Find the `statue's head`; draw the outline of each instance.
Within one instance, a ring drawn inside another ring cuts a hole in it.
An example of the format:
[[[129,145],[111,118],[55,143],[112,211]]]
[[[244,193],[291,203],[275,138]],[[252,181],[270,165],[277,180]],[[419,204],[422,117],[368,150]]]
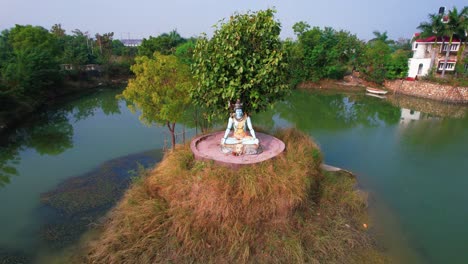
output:
[[[241,118],[243,115],[242,105],[244,105],[240,102],[240,98],[239,100],[238,98],[234,106],[234,110],[235,112],[236,118]]]
[[[243,115],[243,110],[241,109],[236,109],[235,112],[236,118],[240,119]]]

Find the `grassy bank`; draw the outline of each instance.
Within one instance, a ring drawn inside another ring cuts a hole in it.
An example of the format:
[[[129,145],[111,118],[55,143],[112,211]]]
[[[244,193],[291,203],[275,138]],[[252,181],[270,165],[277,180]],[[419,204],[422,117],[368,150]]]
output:
[[[374,249],[363,223],[367,223],[366,216],[366,196],[354,189],[355,178],[329,173],[322,173],[319,167],[322,161],[319,149],[308,136],[295,130],[279,131],[276,136],[286,143],[286,151],[278,158],[256,165],[233,170],[208,162],[195,161],[188,146],[178,146],[176,150],[167,154],[161,163],[145,177],[133,185],[109,216],[109,221],[101,227],[97,238],[87,243],[83,255],[75,258],[75,262],[104,263],[286,263],[381,263],[385,259]]]

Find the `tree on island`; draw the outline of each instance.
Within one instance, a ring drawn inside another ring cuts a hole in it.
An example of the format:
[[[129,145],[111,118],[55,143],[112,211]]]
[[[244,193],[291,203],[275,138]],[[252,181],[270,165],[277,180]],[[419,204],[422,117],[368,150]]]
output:
[[[135,75],[135,79],[130,79],[128,85],[121,95],[128,101],[130,110],[135,111],[135,106],[142,111],[140,118],[145,124],[157,123],[166,125],[171,133],[171,141],[173,149],[175,148],[175,128],[176,122],[180,120],[190,103],[190,99],[188,95],[188,90],[193,84],[189,66],[183,63],[174,55],[163,55],[159,53],[155,53],[153,57],[149,58],[145,56],[137,57],[134,64],[131,69]]]
[[[197,85],[190,89],[190,94],[195,104],[209,110],[206,116],[209,120],[228,109],[230,104],[239,98],[244,104],[244,111],[248,113],[261,111],[272,105],[276,101],[284,97],[290,91],[285,81],[286,65],[284,58],[282,44],[279,38],[281,27],[279,22],[274,20],[275,10],[267,9],[267,10],[242,14],[235,14],[231,16],[228,22],[222,21],[217,25],[213,37],[207,40],[206,34],[199,39],[195,48],[192,69]]]

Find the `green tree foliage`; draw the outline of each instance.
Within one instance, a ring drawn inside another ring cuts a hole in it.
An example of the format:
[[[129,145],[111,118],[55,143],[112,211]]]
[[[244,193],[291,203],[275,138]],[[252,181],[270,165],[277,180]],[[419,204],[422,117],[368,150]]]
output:
[[[412,47],[411,40],[406,38],[399,38],[397,41],[396,40],[392,46],[394,51],[398,50],[402,50],[411,52],[412,51]]]
[[[360,59],[360,65],[359,70],[362,76],[366,79],[370,81],[374,82],[378,84],[382,84],[385,80],[387,71],[386,66],[389,64],[391,56],[391,50],[389,46],[384,42],[380,40],[369,42],[366,46],[365,51],[363,55]]]
[[[176,30],[174,30],[169,33],[164,33],[158,36],[159,37],[154,37],[150,36],[148,40],[144,38],[141,44],[138,48],[138,55],[143,56],[152,57],[155,51],[165,55],[173,54],[177,46],[185,42],[186,40],[180,36]]]
[[[196,40],[192,39],[191,39],[186,42],[183,43],[176,47],[175,51],[175,55],[184,63],[188,65],[190,65],[194,62],[193,57],[194,52],[196,44]]]
[[[398,42],[388,39],[386,32],[382,33],[378,31],[374,31],[375,38],[368,41],[368,42],[365,46],[364,53],[358,59],[359,64],[358,69],[360,72],[362,77],[367,80],[381,85],[385,79],[400,79],[407,76],[408,68],[408,60],[411,55],[411,50],[408,46],[408,41],[403,39],[399,40]]]
[[[382,33],[379,31],[373,31],[373,33],[375,37],[373,39],[369,40],[369,42],[373,42],[378,41],[384,42],[385,44],[390,45],[395,43],[396,42],[388,38],[387,31],[385,31]]]
[[[61,24],[54,24],[51,29],[50,32],[57,37],[61,37],[65,36],[65,31],[66,30],[62,29]]]
[[[295,23],[292,28],[294,29],[293,30],[297,37],[303,34],[310,29],[310,25],[307,22],[302,21]]]
[[[290,87],[293,88],[300,83],[308,79],[308,71],[304,67],[304,51],[302,47],[298,42],[291,39],[286,39],[283,43],[285,54],[285,60],[287,64],[287,80],[289,80]]]
[[[279,38],[280,30],[280,23],[274,20],[274,10],[270,9],[253,13],[235,14],[226,22],[222,21],[217,26],[212,38],[208,40],[205,35],[198,40],[194,54],[193,72],[198,84],[191,89],[190,94],[195,103],[211,111],[207,117],[211,118],[229,108],[229,103],[241,98],[244,103],[244,110],[249,113],[260,111],[272,105],[272,103],[284,97],[289,91],[285,81],[286,66],[281,42]]]
[[[355,68],[357,58],[362,52],[364,44],[355,36],[345,31],[337,31],[327,26],[323,30],[318,27],[309,28],[308,24],[304,22],[298,22],[292,27],[298,36],[298,44],[290,43],[286,46],[290,64],[289,69],[291,79],[295,84],[302,81],[317,81],[324,78],[339,79],[343,78],[345,74]]]
[[[466,41],[466,37],[468,26],[468,6],[465,6],[459,13],[456,7],[448,12],[448,20],[445,24],[445,33],[449,36],[449,40],[448,47],[450,47],[452,43],[454,36],[458,37],[462,41],[464,38]],[[449,59],[450,48],[447,49],[444,61],[444,65],[447,65],[448,57]],[[446,69],[444,66],[441,76],[444,77]],[[457,58],[460,59],[460,54]],[[459,51],[461,50],[459,47]]]
[[[54,36],[45,29],[41,27],[25,26],[17,25],[10,30],[2,32],[0,43],[2,49],[0,56],[2,59],[0,63],[1,83],[0,97],[19,103],[26,103],[33,107],[41,102],[42,97],[57,84],[59,80],[59,75],[58,56],[59,52],[57,40]]]
[[[130,68],[132,64],[133,66],[135,56],[137,51],[137,47],[128,47],[123,44],[120,40],[112,40],[112,54],[110,63],[107,69],[107,74],[111,76],[127,76],[132,74]]]
[[[9,41],[9,37],[10,31],[8,30],[3,30],[0,35],[0,104],[6,109],[11,106],[8,106],[11,94],[11,90],[7,88],[7,83],[4,76],[5,67],[7,66],[11,57],[13,53],[13,49]]]
[[[112,54],[114,55],[121,56],[126,55],[126,48],[123,43],[119,40],[112,40]]]
[[[385,74],[386,79],[401,79],[406,77],[408,72],[408,60],[411,54],[411,52],[406,50],[399,49],[392,53],[386,65],[386,76]]]
[[[464,6],[460,11],[455,7],[446,14],[428,14],[429,21],[422,22],[417,28],[422,31],[420,37],[424,38],[432,36],[440,37],[449,37],[449,46],[450,46],[454,36],[461,40],[461,42],[465,42],[465,45],[461,46],[458,51],[457,57],[457,61],[463,61],[464,48],[466,47],[466,42],[468,37],[466,33],[468,30],[468,6]],[[432,55],[431,62],[431,67],[433,67],[436,54],[433,46],[434,51]],[[449,51],[448,49],[446,55],[444,62],[446,64],[449,55]],[[443,77],[445,73],[445,66],[442,75]],[[442,44],[444,46],[445,38],[444,38]],[[457,70],[462,70],[459,66]]]
[[[100,34],[95,34],[96,42],[95,50],[98,55],[98,62],[102,64],[108,64],[110,60],[112,53],[113,41],[113,37],[114,33],[112,32],[108,32],[110,33]]]
[[[17,25],[9,30],[5,30],[0,33],[0,126],[7,124],[12,120],[20,117],[24,114],[33,110],[45,102],[67,93],[67,86],[57,89],[59,85],[63,85],[62,80],[64,76],[69,80],[86,80],[89,76],[84,69],[84,65],[94,63],[102,63],[105,75],[125,75],[130,74],[129,70],[136,48],[134,48],[133,54],[122,47],[121,43],[112,39],[114,33],[96,34],[96,40],[89,37],[87,32],[83,32],[77,29],[72,31],[73,35],[66,35],[60,24],[55,24],[49,31],[41,27],[28,25]],[[73,70],[60,70],[60,64],[72,64]],[[114,46],[119,54],[113,54]]]
[[[63,52],[61,62],[64,64],[72,64],[75,70],[79,70],[83,65],[95,62],[95,58],[91,49],[90,44],[91,41],[88,37],[86,32],[82,32],[78,29],[73,31],[73,35],[64,37],[65,41],[64,42]]]
[[[193,84],[189,66],[179,61],[177,57],[173,55],[164,55],[157,53],[151,58],[144,56],[137,57],[136,62],[131,68],[135,75],[135,79],[130,79],[128,85],[122,95],[130,104],[131,109],[135,110],[136,107],[141,110],[140,120],[147,124],[155,123],[166,124],[172,136],[172,146],[175,147],[175,125],[181,118],[190,103],[190,98],[188,95],[188,90]]]
[[[445,33],[444,26],[442,22],[442,16],[438,14],[429,14],[429,22],[422,22],[417,28],[421,30],[420,38],[425,38],[433,36],[437,37],[435,38],[443,37]],[[436,51],[435,47],[437,42],[433,42],[432,47],[432,51],[430,65],[431,70],[433,71],[434,61],[435,63]]]

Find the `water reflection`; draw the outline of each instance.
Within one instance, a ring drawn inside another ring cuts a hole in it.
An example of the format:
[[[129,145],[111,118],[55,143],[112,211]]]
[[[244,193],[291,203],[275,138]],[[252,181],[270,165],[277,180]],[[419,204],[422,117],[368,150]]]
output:
[[[1,188],[10,182],[10,178],[19,174],[15,166],[19,163],[19,149],[16,144],[11,144],[5,147],[0,147],[0,188]]]
[[[106,115],[120,114],[120,110],[119,101],[115,99],[116,90],[105,90],[100,92],[100,96],[87,96],[78,100],[73,104],[64,104],[36,115],[27,120],[19,127],[5,135],[2,135],[2,142],[0,142],[0,189],[10,182],[11,177],[18,175],[17,166],[21,161],[19,153],[24,150],[29,148],[33,149],[41,155],[58,155],[69,149],[73,148],[73,138],[74,132],[72,124],[90,117],[101,111]],[[71,98],[68,100],[76,100],[76,98]]]
[[[73,128],[68,119],[64,110],[59,112],[51,113],[44,113],[45,118],[41,118],[37,121],[37,125],[33,125],[27,128],[23,129],[23,138],[22,140],[25,147],[34,148],[40,155],[57,155],[73,147]]]
[[[360,182],[380,197],[403,228],[403,235],[408,236],[408,246],[419,248],[437,263],[438,259],[449,259],[465,245],[468,230],[465,226],[467,215],[465,208],[468,198],[463,190],[467,186],[466,169],[466,152],[468,141],[468,120],[466,108],[416,100],[399,97],[397,101],[390,97],[385,100],[366,96],[362,94],[346,94],[294,91],[287,100],[276,104],[272,110],[253,115],[253,124],[269,130],[279,127],[295,126],[313,136],[322,147],[327,162],[357,172]],[[115,95],[120,91],[103,91],[98,94],[81,98],[47,113],[40,114],[7,137],[0,137],[7,142],[0,142],[0,185],[5,186],[10,180],[14,183],[0,190],[1,198],[10,202],[2,204],[0,222],[0,261],[2,244],[14,247],[15,240],[28,240],[17,242],[17,248],[33,249],[37,244],[29,241],[37,238],[39,217],[31,217],[39,205],[40,193],[50,194],[55,185],[74,175],[83,175],[107,160],[152,148],[162,148],[167,127],[146,129],[125,107],[124,102],[116,100]],[[200,125],[196,119],[202,115],[194,109],[185,113],[182,123],[189,127]],[[65,192],[55,192],[53,197],[62,202]],[[458,253],[458,259],[467,258],[467,253]],[[67,201],[72,206],[77,199],[73,197]],[[100,188],[96,188],[94,193],[101,194]],[[437,241],[447,241],[442,247]],[[81,191],[76,193],[76,197],[82,195]],[[84,201],[77,206],[83,207]]]
[[[437,101],[433,101],[419,98],[406,96],[402,95],[387,96],[389,102],[397,107],[402,108],[409,109],[412,111],[424,113],[431,116],[443,117],[458,118],[462,118],[466,115],[466,111],[467,107],[465,105],[453,104],[449,104]]]
[[[408,109],[402,109],[402,115],[399,130],[400,135],[404,143],[409,145],[418,146],[427,150],[435,150],[446,145],[459,143],[459,140],[466,137],[468,129],[468,117],[466,116],[462,118],[454,119],[435,116],[425,113]]]
[[[462,105],[448,104],[440,102],[425,100],[417,98],[401,96],[391,96],[388,100],[396,106],[402,107],[401,113],[399,131],[400,136],[405,144],[412,146],[417,146],[428,151],[432,151],[444,146],[451,144],[458,144],[459,140],[465,137],[467,133],[468,124],[467,107]]]
[[[357,94],[344,95],[344,94],[313,93],[304,91],[297,91],[291,95],[288,101],[278,104],[275,108],[276,112],[284,119],[295,125],[300,129],[304,131],[322,130],[333,131],[337,131],[349,129],[359,126],[370,127],[379,126],[382,122],[388,125],[397,123],[400,118],[400,109],[385,101],[379,99]]]
[[[67,111],[72,112],[75,122],[82,120],[94,115],[98,110],[102,110],[105,115],[113,115],[121,113],[119,102],[114,96],[118,93],[114,90],[99,90],[99,96],[88,96],[83,99],[78,101],[72,105],[69,105]]]
[[[0,149],[0,188],[9,183],[12,176],[19,175],[15,167],[20,163],[20,159],[19,152],[30,147],[42,155],[57,155],[68,149],[73,148],[73,127],[69,122],[65,111],[60,111],[53,113],[43,113],[37,116],[34,120],[30,120],[25,126],[17,129],[11,134],[5,136],[6,142],[1,142]]]
[[[464,224],[468,216],[466,208],[468,197],[463,189],[468,184],[466,174],[467,168],[468,127],[467,106],[451,105],[424,100],[403,97],[383,99],[363,96],[359,94],[343,94],[304,92],[295,92],[287,102],[278,104],[275,110],[286,122],[301,129],[315,138],[323,150],[326,162],[351,170],[358,175],[360,186],[370,191],[378,201],[386,205],[397,221],[396,227],[402,230],[396,233],[392,226],[382,227],[390,234],[400,233],[403,237],[397,237],[392,240],[407,245],[417,259],[422,256],[422,263],[442,263],[448,259],[455,263],[464,263],[468,257],[468,253],[462,249],[466,242],[468,230]],[[409,257],[395,263],[416,263]],[[374,225],[387,224],[378,218]],[[440,241],[446,241],[441,246]]]

